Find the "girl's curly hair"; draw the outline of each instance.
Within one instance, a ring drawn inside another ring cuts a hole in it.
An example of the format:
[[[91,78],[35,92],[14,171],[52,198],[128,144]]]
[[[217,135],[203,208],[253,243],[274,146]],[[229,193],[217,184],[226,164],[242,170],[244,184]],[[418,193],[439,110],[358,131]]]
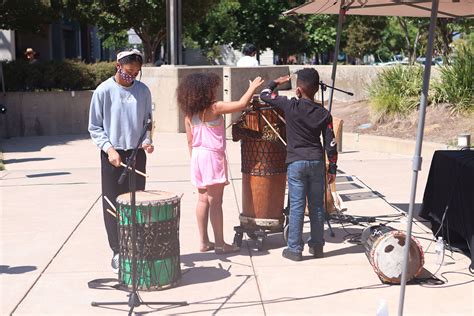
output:
[[[217,87],[220,83],[220,78],[217,74],[211,73],[194,73],[185,77],[178,87],[176,91],[178,104],[185,115],[190,117],[195,114],[200,112],[209,107],[217,101],[216,98]]]

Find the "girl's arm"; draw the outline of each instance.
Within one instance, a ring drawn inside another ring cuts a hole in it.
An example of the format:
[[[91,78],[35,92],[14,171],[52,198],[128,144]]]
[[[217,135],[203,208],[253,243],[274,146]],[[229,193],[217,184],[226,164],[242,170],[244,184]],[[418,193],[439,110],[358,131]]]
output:
[[[250,84],[248,89],[240,99],[239,101],[230,101],[232,102],[218,101],[212,108],[213,114],[217,115],[222,114],[237,112],[243,110],[249,103],[255,91],[263,82],[262,77],[256,77]]]
[[[189,153],[191,157],[192,151],[192,139],[193,141],[191,122],[188,116],[186,116],[185,119],[185,125],[187,140]]]

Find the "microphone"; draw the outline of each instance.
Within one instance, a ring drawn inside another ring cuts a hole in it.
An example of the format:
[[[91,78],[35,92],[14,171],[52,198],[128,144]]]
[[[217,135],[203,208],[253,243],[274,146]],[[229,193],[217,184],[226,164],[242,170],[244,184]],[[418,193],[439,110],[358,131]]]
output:
[[[146,122],[147,126],[147,131],[151,131],[152,129],[152,117],[150,112],[148,115],[148,118]]]
[[[123,184],[124,181],[127,174],[127,168],[125,168],[125,169],[122,173],[118,181],[119,184]]]

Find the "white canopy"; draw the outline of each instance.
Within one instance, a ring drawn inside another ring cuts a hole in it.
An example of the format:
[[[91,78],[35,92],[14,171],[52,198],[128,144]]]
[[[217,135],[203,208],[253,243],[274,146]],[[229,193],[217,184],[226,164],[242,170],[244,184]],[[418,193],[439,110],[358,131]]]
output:
[[[425,17],[430,17],[429,36],[425,55],[428,61],[432,59],[432,49],[437,17],[454,18],[474,18],[474,0],[435,0],[431,1],[421,0],[314,0],[285,12],[284,14],[339,14],[336,40],[335,57],[339,51],[340,36],[345,15],[390,16]],[[413,172],[407,223],[407,241],[404,247],[403,270],[401,282],[398,315],[402,316],[403,312],[407,274],[407,266],[409,254],[414,206],[415,200],[418,172],[421,168],[421,151],[423,139],[425,117],[431,69],[431,63],[425,63],[423,78],[423,85],[420,97],[420,106],[417,136],[412,167]],[[333,65],[331,86],[334,87],[336,75],[337,59],[335,59]],[[330,92],[328,110],[331,111],[333,88]]]
[[[432,1],[418,0],[346,0],[344,6],[347,9],[346,14],[355,15],[382,16],[398,16],[421,17],[430,17],[431,11]],[[439,0],[439,4],[438,17],[452,18],[463,17],[474,18],[474,0]],[[340,0],[314,0],[287,11],[283,14],[339,14]]]

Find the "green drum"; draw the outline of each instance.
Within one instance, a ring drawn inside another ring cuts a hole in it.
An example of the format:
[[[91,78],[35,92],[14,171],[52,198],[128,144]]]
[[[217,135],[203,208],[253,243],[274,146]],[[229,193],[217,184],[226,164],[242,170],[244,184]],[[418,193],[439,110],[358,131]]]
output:
[[[137,238],[135,242],[136,252],[136,268],[137,290],[160,290],[175,286],[181,278],[180,263],[179,230],[180,204],[180,198],[174,194],[163,191],[136,191],[136,213],[135,226]],[[120,253],[119,280],[128,287],[132,287],[132,213],[130,199],[130,193],[120,195],[117,199],[119,217],[118,218],[120,246]]]

